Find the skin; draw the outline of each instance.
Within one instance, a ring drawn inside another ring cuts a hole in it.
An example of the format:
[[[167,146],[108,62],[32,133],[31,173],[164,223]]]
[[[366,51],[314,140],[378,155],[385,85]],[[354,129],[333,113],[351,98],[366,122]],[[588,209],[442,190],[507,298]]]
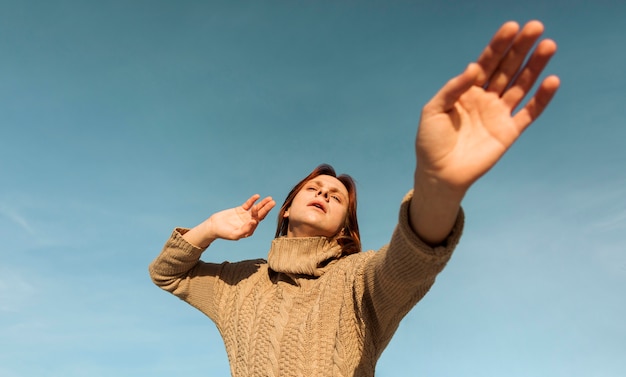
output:
[[[319,236],[332,237],[342,230],[346,220],[348,205],[348,192],[344,185],[336,178],[326,175],[321,175],[311,180],[296,194],[290,208],[286,211],[284,216],[289,218],[289,224],[286,237],[304,237]]]
[[[524,131],[546,108],[560,84],[558,77],[549,75],[540,83],[536,92],[522,105],[522,101],[529,95],[531,89],[556,51],[555,41],[547,39],[541,41],[532,49],[545,29],[539,21],[530,21],[521,28],[516,22],[507,22],[497,31],[476,62],[470,63],[463,72],[446,83],[423,108],[415,142],[416,166],[414,173],[414,196],[410,204],[410,225],[423,241],[433,246],[442,243],[449,234],[458,215],[462,199],[473,184],[493,167]],[[216,238],[235,240],[252,235],[258,224],[276,204],[270,196],[259,201],[260,195],[254,195],[240,206],[219,212],[182,236],[195,246],[206,247]],[[300,232],[294,231],[290,236],[299,236]]]

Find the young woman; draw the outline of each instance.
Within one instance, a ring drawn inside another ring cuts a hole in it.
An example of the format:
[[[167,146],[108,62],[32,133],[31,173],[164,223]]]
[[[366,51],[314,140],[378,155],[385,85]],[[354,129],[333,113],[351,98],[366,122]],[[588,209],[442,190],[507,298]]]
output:
[[[545,39],[532,48],[543,32],[543,24],[532,20],[521,29],[515,22],[504,23],[475,63],[471,63],[460,75],[452,79],[424,106],[416,138],[416,165],[413,188],[401,203],[398,224],[388,245],[377,251],[362,252],[356,215],[356,191],[352,179],[345,175],[337,176],[331,166],[321,165],[294,187],[280,209],[278,229],[267,259],[218,264],[201,262],[200,255],[216,238],[235,240],[250,236],[275,205],[273,199],[253,196],[240,206],[217,213],[192,229],[176,229],[150,268],[151,277],[156,284],[202,311],[215,322],[224,340],[233,376],[373,376],[376,362],[404,316],[426,293],[448,260],[460,237],[463,219],[460,203],[470,186],[493,166],[519,136],[544,110],[559,86],[556,75],[545,78],[535,93],[519,111],[512,113],[527,94],[556,50],[556,43]]]

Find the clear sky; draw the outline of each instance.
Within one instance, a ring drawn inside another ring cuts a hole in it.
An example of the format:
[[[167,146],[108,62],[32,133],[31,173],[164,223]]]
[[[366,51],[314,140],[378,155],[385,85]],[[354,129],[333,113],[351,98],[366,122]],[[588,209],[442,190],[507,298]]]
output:
[[[206,316],[152,285],[146,269],[175,226],[193,226],[218,210],[235,206],[254,193],[273,196],[281,202],[292,185],[320,163],[327,162],[357,178],[360,198],[359,214],[364,246],[375,250],[387,242],[396,222],[399,201],[411,186],[414,164],[413,141],[421,107],[441,85],[475,59],[496,29],[506,20],[543,20],[547,37],[557,40],[559,51],[546,70],[561,76],[562,86],[551,106],[492,171],[471,190],[463,204],[468,218],[461,243],[429,294],[407,316],[378,364],[377,376],[626,376],[626,59],[626,3],[622,0],[440,1],[112,1],[15,1],[0,1],[0,353],[0,377],[61,376],[228,376],[228,363],[219,334]],[[273,213],[252,238],[235,243],[218,240],[203,256],[207,262],[265,257],[276,225]]]

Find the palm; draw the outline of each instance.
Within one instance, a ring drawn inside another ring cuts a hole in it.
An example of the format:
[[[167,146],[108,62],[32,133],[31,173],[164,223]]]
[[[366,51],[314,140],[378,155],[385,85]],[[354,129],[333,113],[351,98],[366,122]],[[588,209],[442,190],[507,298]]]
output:
[[[459,100],[449,112],[422,118],[417,143],[418,157],[419,161],[429,161],[431,170],[435,171],[439,177],[454,186],[461,186],[467,183],[472,183],[485,173],[489,166],[493,166],[520,134],[515,127],[509,110],[495,94],[486,92],[482,88],[472,87]]]
[[[227,239],[237,239],[241,238],[252,230],[255,224],[249,212],[244,210],[240,207],[229,209],[213,214],[216,226],[215,229],[220,236],[220,238]]]
[[[241,238],[247,237],[253,234],[260,221],[262,221],[274,206],[275,202],[269,197],[264,199],[255,205],[254,202],[259,199],[259,195],[254,195],[246,201],[243,205],[218,212],[212,215],[210,219],[215,237],[230,240],[237,240]]]

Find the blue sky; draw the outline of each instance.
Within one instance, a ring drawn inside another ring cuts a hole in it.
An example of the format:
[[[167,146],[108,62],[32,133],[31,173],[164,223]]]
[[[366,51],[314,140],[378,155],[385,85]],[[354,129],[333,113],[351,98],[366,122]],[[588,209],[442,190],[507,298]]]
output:
[[[227,358],[215,326],[199,312],[158,289],[148,280],[147,267],[175,226],[193,226],[216,211],[236,205],[255,192],[282,200],[291,186],[319,163],[327,162],[357,178],[360,198],[359,215],[365,248],[376,249],[386,243],[395,225],[399,201],[411,185],[414,163],[413,140],[422,105],[450,78],[477,56],[499,25],[507,20],[541,19],[546,26],[546,36],[557,40],[559,51],[546,70],[561,76],[561,89],[546,112],[487,176],[474,186],[463,203],[468,220],[460,246],[431,291],[405,319],[378,364],[378,376],[622,376],[626,374],[626,170],[626,98],[625,3],[621,1],[316,1],[152,1],[0,1],[0,234],[0,376],[228,376]],[[251,238],[235,243],[218,240],[203,257],[210,262],[265,257],[276,224],[272,215]]]

